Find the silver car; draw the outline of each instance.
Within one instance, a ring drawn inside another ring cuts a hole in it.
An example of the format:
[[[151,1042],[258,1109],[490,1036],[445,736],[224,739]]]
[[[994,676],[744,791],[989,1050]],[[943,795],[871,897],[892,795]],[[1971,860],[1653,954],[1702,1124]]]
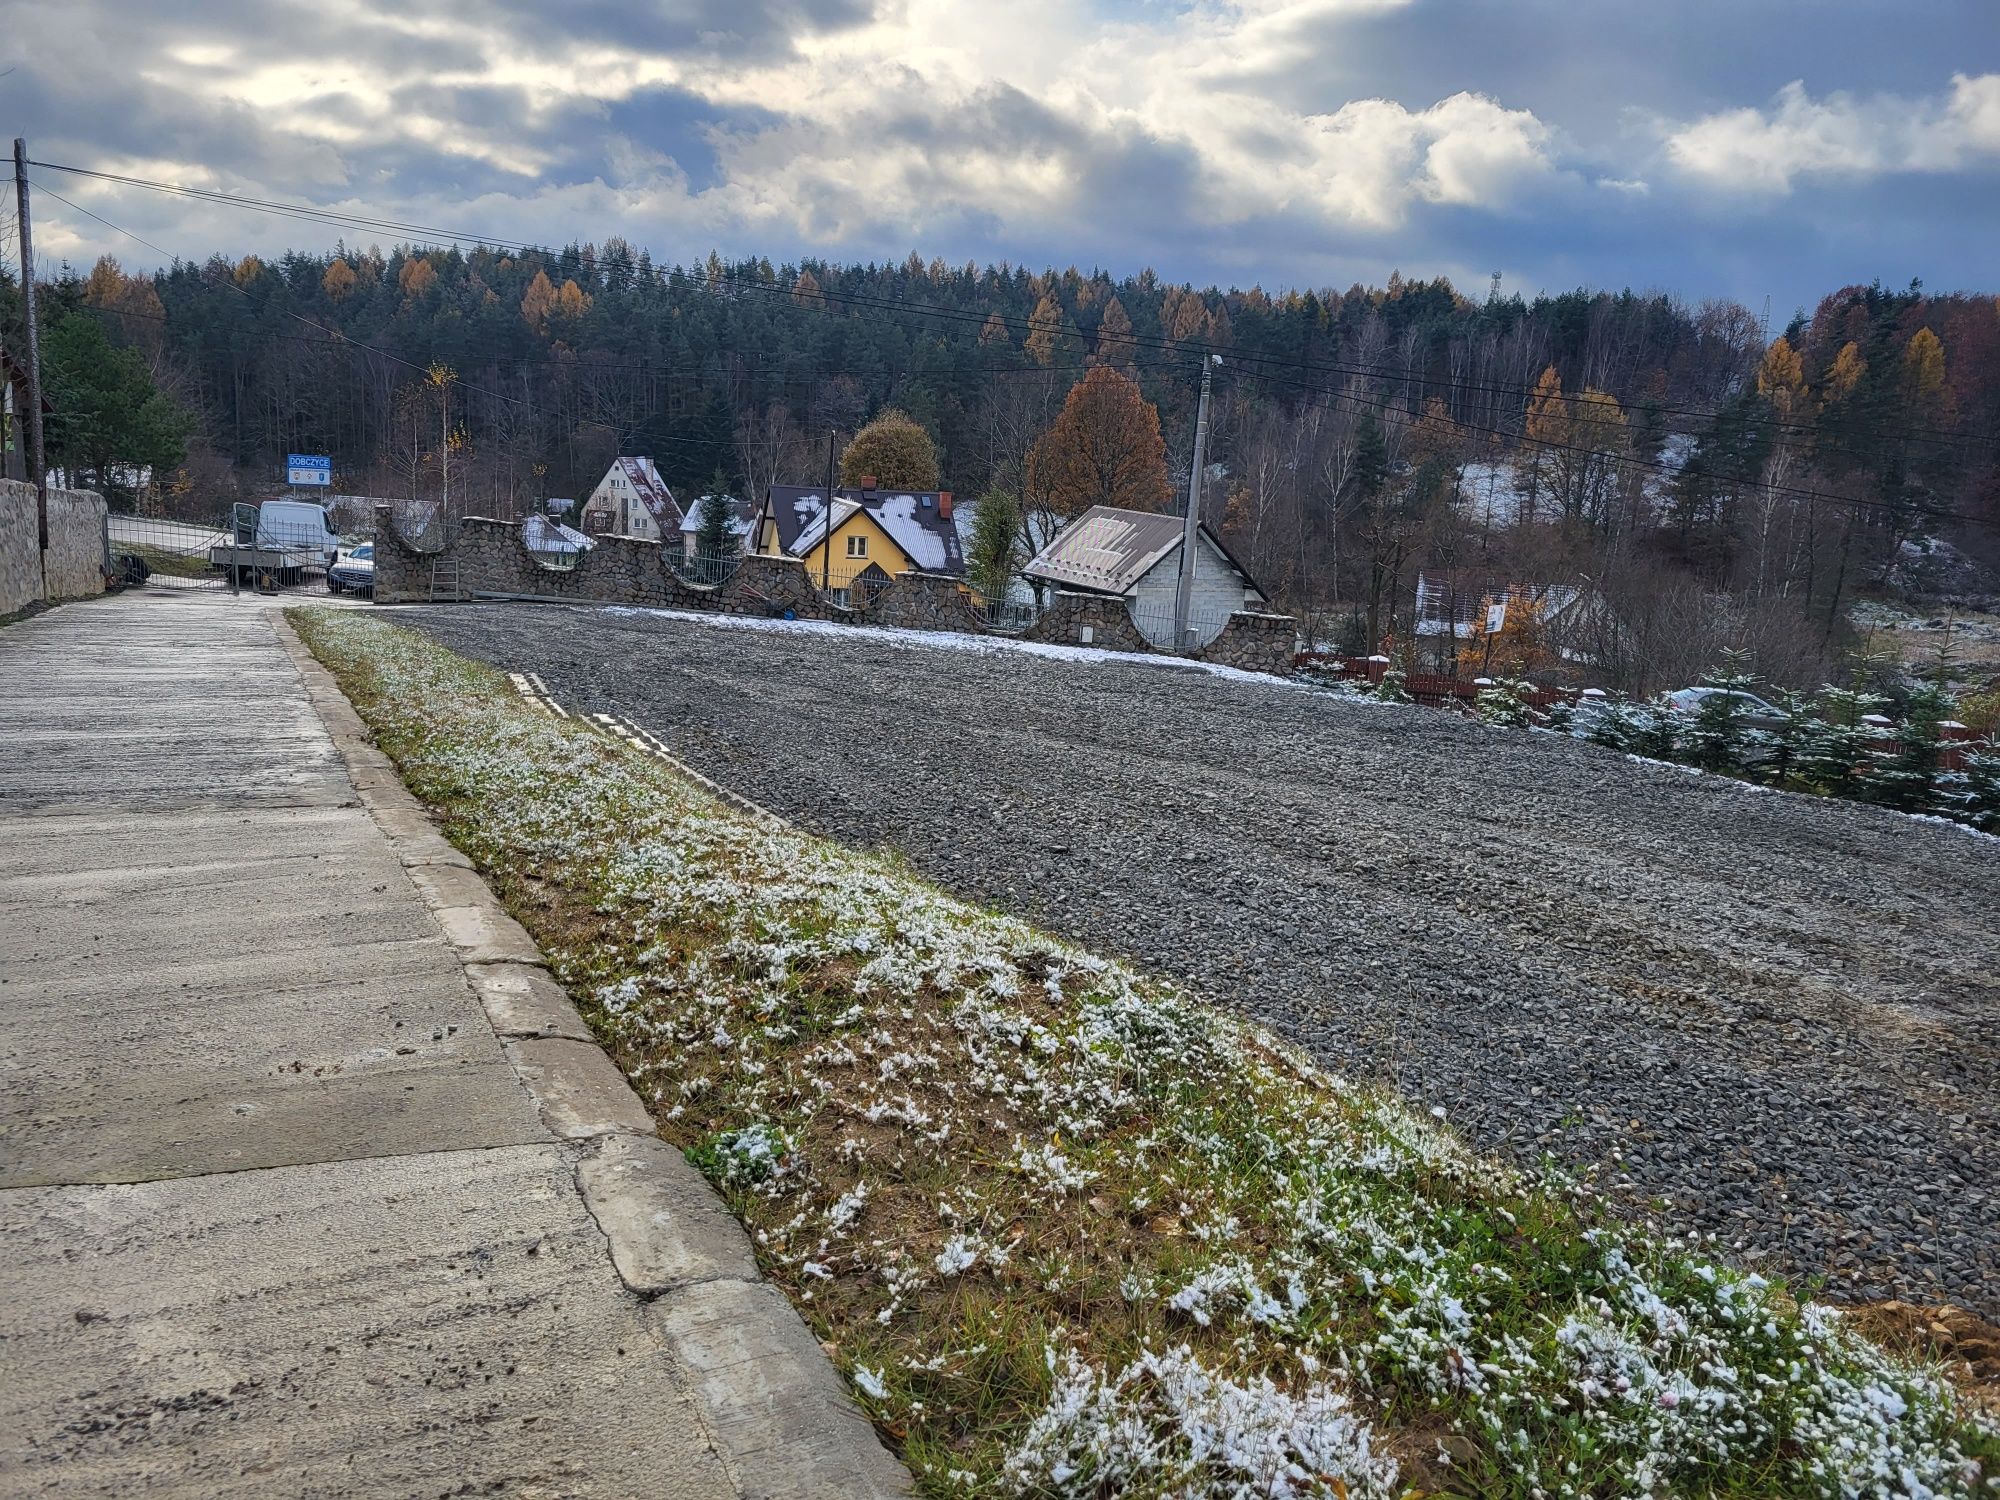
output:
[[[373,594],[373,543],[364,543],[337,560],[326,572],[326,586],[330,593],[350,592]]]
[[[1748,692],[1703,686],[1696,686],[1664,694],[1662,701],[1676,711],[1693,717],[1708,700],[1720,697],[1734,697],[1738,723],[1747,728],[1775,732],[1785,726],[1785,714],[1765,700]]]

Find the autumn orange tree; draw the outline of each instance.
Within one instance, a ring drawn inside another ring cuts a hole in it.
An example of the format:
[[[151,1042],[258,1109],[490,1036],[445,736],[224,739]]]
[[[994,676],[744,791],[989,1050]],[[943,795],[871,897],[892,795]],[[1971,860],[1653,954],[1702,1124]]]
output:
[[[1099,365],[1071,389],[1055,422],[1029,453],[1029,488],[1045,494],[1050,509],[1059,516],[1073,516],[1094,505],[1149,511],[1166,511],[1172,503],[1157,409],[1143,397],[1136,382],[1113,367]]]
[[[901,410],[889,408],[859,430],[843,452],[840,465],[842,485],[857,487],[872,478],[878,488],[919,491],[933,490],[938,486],[940,469],[935,445],[927,430]]]

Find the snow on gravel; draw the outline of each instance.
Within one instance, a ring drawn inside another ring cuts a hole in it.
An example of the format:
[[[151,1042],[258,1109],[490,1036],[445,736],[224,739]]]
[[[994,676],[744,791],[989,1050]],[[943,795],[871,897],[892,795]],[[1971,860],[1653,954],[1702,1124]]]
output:
[[[1175,975],[1287,1033],[1333,1066],[1390,1081],[1488,1146],[1595,1168],[1599,1185],[1666,1229],[1710,1231],[1752,1264],[1826,1278],[1828,1298],[1949,1300],[2000,1315],[2000,852],[1989,841],[1862,806],[1787,795],[1743,797],[1729,780],[1663,772],[1561,737],[1493,730],[1420,708],[1372,707],[1250,673],[957,636],[653,612],[490,605],[395,612],[449,646],[511,670],[538,672],[563,702],[631,717],[700,771],[818,832],[896,848],[939,883]]]

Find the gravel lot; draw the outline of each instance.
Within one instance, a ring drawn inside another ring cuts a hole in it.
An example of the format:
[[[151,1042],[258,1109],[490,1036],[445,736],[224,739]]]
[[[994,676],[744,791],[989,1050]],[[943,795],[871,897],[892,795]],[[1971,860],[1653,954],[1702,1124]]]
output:
[[[1285,1032],[1335,1068],[1392,1082],[1491,1148],[1561,1157],[1664,1228],[1712,1231],[1751,1263],[1820,1278],[1834,1300],[1952,1300],[2000,1316],[2000,842],[1865,808],[1758,791],[1543,735],[1489,730],[1430,710],[1356,705],[1287,684],[1220,677],[1185,667],[1069,659],[827,627],[793,630],[563,608],[492,605],[393,612],[452,647],[507,669],[536,671],[564,703],[640,721],[700,770],[814,829],[849,842],[890,844],[939,883],[1173,975]]]

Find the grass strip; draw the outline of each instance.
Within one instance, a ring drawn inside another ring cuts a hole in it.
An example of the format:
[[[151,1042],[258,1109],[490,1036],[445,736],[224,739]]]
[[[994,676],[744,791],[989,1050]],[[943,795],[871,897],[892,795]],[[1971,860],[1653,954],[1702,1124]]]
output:
[[[1472,1154],[1440,1121],[1318,1069],[1279,1042],[1155,979],[938,892],[894,860],[754,823],[657,760],[523,702],[499,673],[357,611],[289,612],[418,794],[539,940],[561,980],[660,1121],[751,1230],[764,1271],[792,1297],[927,1494],[957,1496],[1967,1496],[2000,1491],[2000,1436],[1937,1371],[1893,1357],[1784,1285],[1607,1221],[1586,1192],[1556,1173],[1521,1171]]]

